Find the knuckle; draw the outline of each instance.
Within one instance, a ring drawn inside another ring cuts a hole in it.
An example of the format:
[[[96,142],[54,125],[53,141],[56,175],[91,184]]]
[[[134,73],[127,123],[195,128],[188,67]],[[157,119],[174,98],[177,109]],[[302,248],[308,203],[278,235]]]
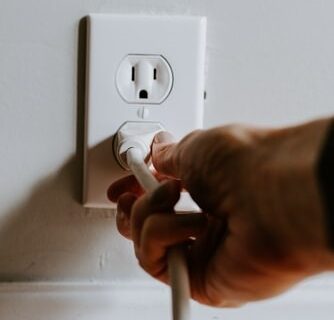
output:
[[[117,229],[120,234],[128,239],[131,239],[131,232],[129,222],[128,220],[117,217],[116,222]]]
[[[146,194],[141,196],[140,196],[134,203],[131,209],[131,219],[137,219],[138,215],[140,215],[140,214],[147,205],[148,199],[148,195]]]
[[[139,266],[148,273],[152,275],[153,276],[155,276],[151,273],[153,273],[153,269],[151,264],[149,264],[147,260],[148,260],[147,258],[143,257],[144,256],[138,254],[138,257],[137,258]]]
[[[248,127],[244,125],[240,124],[233,124],[223,127],[222,131],[223,135],[227,142],[240,147],[252,145],[254,141],[255,136],[252,134],[252,130]]]
[[[140,248],[140,254],[137,250],[137,260],[139,265],[142,269],[153,277],[159,280],[166,282],[167,263],[166,256],[167,255],[164,255],[159,258],[155,258],[153,259],[151,255],[146,252],[144,248]]]
[[[147,241],[151,241],[153,239],[158,239],[158,236],[160,232],[159,228],[157,227],[159,224],[159,220],[157,216],[153,215],[146,217],[145,223],[143,227],[143,238],[147,240]]]

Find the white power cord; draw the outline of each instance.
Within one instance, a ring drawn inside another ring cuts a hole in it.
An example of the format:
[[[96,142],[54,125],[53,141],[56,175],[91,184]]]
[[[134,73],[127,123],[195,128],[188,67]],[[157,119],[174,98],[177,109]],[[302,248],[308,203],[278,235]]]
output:
[[[187,269],[187,264],[182,249],[178,247],[170,249],[168,253],[168,268],[169,276],[172,292],[172,297],[173,319],[176,320],[190,320],[190,290],[189,279]],[[155,178],[147,166],[144,160],[144,156],[139,148],[129,148],[126,154],[128,165],[142,187],[147,191],[152,192],[159,186],[159,182]]]
[[[150,150],[150,145],[155,133],[162,130],[162,127],[156,123],[126,123],[119,131],[118,142],[115,155],[124,167],[124,163],[130,169],[144,190],[151,192],[159,187],[159,183],[150,170],[145,162],[146,155]],[[168,252],[168,269],[172,295],[172,302],[173,320],[190,320],[190,286],[186,260],[183,251],[180,247],[173,247]]]

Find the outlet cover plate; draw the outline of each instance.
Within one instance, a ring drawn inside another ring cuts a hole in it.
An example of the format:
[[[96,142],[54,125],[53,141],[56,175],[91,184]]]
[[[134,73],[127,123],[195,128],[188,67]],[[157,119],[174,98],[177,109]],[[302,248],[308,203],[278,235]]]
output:
[[[114,161],[112,144],[114,136],[120,126],[127,121],[158,121],[178,139],[195,129],[203,127],[204,84],[206,37],[206,18],[189,16],[154,16],[134,15],[90,14],[88,19],[87,73],[86,88],[85,139],[83,202],[85,207],[104,208],[115,208],[114,204],[110,203],[106,195],[107,189],[111,183],[129,173],[125,171]],[[119,65],[128,54],[162,55],[171,66],[173,74],[173,87],[167,99],[158,105],[128,104],[120,96],[116,86],[115,79]]]

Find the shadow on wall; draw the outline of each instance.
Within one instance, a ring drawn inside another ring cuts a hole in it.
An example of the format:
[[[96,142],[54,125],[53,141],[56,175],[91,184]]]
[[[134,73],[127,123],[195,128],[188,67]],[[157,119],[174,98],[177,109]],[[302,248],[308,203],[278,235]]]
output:
[[[105,229],[112,234],[115,227],[112,210],[96,210],[84,209],[81,204],[81,195],[83,160],[84,109],[85,67],[86,27],[86,18],[80,20],[79,29],[78,58],[77,73],[77,145],[76,156],[71,159],[55,173],[40,183],[32,192],[29,198],[10,213],[6,214],[6,221],[1,222],[0,237],[0,281],[21,281],[57,279],[66,280],[66,276],[72,280],[78,278],[86,277],[91,270],[87,270],[87,265],[93,265],[92,258],[96,257],[97,269],[104,266],[99,257],[103,252],[95,252],[98,247],[99,239],[105,238]],[[104,144],[110,145],[110,141],[106,141],[95,148],[92,152],[100,152]],[[92,269],[90,274],[95,275]]]

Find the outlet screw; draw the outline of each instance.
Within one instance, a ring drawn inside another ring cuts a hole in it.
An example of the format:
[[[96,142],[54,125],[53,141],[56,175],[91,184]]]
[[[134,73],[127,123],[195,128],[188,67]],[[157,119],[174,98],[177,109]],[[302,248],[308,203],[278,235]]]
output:
[[[147,119],[149,116],[149,110],[145,107],[141,107],[139,108],[138,108],[137,112],[137,116],[142,119]]]

